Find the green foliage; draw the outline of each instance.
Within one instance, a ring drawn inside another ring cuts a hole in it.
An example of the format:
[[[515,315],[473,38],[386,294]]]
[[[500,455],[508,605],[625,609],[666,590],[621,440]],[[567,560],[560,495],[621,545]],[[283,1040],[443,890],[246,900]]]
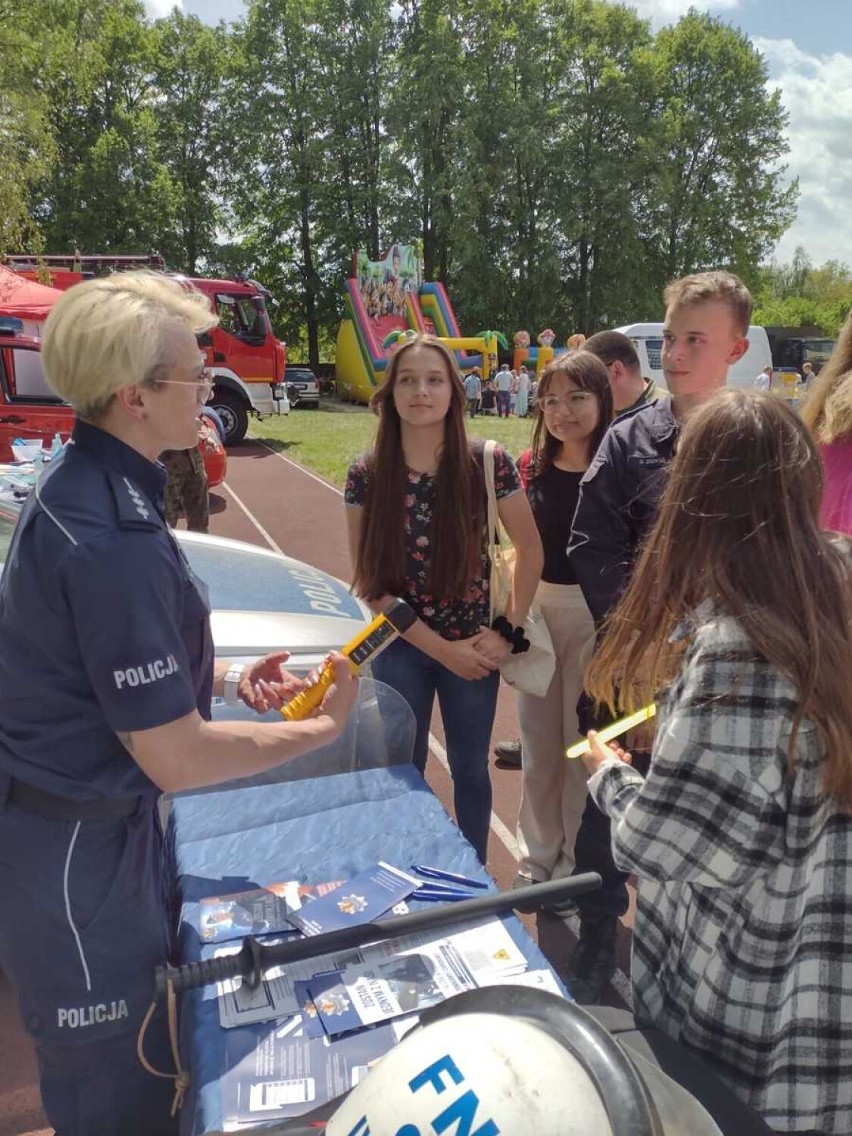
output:
[[[318,410],[296,409],[284,418],[267,418],[251,426],[251,434],[275,449],[281,451],[342,489],[349,466],[355,457],[372,447],[378,419],[365,407],[350,407],[333,402],[324,401]],[[471,437],[494,438],[516,459],[530,444],[534,419],[501,419],[489,416],[480,416],[474,419],[465,419]]]
[[[312,364],[328,356],[342,309],[341,290],[355,246],[375,257],[395,238],[420,242],[427,276],[445,281],[463,328],[556,329],[558,337],[659,314],[661,288],[672,275],[713,265],[733,266],[760,289],[761,302],[769,313],[820,311],[820,327],[835,322],[848,298],[848,273],[823,278],[808,266],[811,292],[768,285],[759,266],[793,217],[798,187],[782,188],[786,116],[759,52],[735,28],[695,11],[655,35],[629,6],[595,0],[249,0],[243,20],[213,28],[179,11],[152,23],[139,0],[30,0],[26,7],[0,1],[0,246],[115,252],[159,248],[173,267],[192,272],[250,272],[280,300],[271,313],[276,329]]]
[[[766,325],[795,326],[815,326],[827,336],[836,338],[852,306],[852,271],[844,264],[832,260],[817,270],[813,267],[804,249],[799,246],[790,264],[775,264],[761,271],[755,293],[755,322]]]

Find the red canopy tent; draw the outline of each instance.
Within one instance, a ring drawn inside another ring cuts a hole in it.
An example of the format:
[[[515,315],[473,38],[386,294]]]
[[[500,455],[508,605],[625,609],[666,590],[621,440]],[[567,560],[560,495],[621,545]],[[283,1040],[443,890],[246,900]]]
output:
[[[0,314],[31,320],[43,320],[62,293],[61,291],[27,279],[0,264]]]

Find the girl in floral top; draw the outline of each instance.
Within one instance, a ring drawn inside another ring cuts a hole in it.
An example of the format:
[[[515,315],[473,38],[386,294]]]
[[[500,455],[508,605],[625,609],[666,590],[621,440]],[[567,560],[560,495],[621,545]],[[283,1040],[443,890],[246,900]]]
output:
[[[354,589],[376,611],[394,595],[405,599],[420,617],[412,627],[373,662],[373,676],[400,692],[411,705],[417,724],[414,763],[422,773],[425,769],[433,703],[436,693],[441,708],[458,825],[485,863],[491,807],[488,749],[496,706],[500,663],[512,652],[509,641],[489,627],[489,567],[486,538],[486,503],[481,443],[470,442],[465,431],[465,392],[451,353],[433,336],[416,336],[404,342],[389,360],[385,380],[370,403],[380,418],[374,450],[356,460],[348,472],[345,497]],[[505,615],[512,627],[522,624],[538,582],[543,561],[541,542],[513,462],[498,446],[495,453],[495,481],[499,515],[518,552],[513,591]]]
[[[613,854],[618,866],[640,877],[631,969],[636,1018],[698,1052],[777,1133],[847,1136],[852,1130],[852,584],[848,541],[818,532],[822,474],[816,447],[796,414],[771,395],[731,390],[694,411],[684,427],[656,522],[587,676],[587,690],[612,706],[617,685],[640,703],[665,685],[649,772],[644,779],[617,748],[591,747],[589,791],[612,820]]]

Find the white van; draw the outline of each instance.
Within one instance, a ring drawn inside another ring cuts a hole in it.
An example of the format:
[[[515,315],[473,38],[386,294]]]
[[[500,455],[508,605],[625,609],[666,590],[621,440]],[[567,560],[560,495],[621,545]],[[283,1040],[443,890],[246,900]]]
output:
[[[756,377],[767,367],[773,365],[768,337],[763,326],[751,325],[748,330],[749,347],[743,357],[729,369],[728,387],[732,389],[753,389]],[[661,364],[661,357],[663,342],[663,323],[648,323],[629,324],[615,329],[630,338],[636,347],[643,376],[651,378],[662,387],[666,386]]]

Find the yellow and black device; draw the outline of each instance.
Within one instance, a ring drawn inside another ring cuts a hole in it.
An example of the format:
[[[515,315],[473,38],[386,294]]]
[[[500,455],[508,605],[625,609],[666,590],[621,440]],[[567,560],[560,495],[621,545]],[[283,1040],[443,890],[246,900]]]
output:
[[[370,661],[399,634],[411,627],[417,618],[415,612],[405,601],[395,598],[356,636],[341,648],[341,653],[346,656],[353,673],[357,673],[362,665]],[[325,663],[319,672],[318,681],[298,694],[281,708],[281,714],[289,721],[301,720],[310,715],[320,704],[334,677],[333,666]]]

